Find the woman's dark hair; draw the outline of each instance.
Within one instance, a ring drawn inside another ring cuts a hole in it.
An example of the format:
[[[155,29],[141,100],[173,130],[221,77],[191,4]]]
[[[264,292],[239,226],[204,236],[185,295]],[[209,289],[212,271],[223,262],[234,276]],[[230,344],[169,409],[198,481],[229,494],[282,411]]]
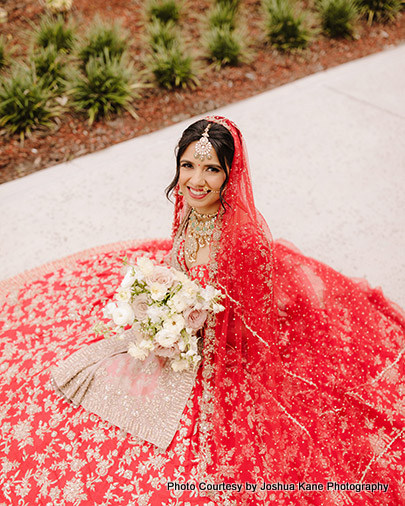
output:
[[[220,164],[226,175],[226,177],[221,187],[219,196],[221,204],[225,210],[225,204],[227,204],[223,196],[223,192],[229,179],[229,171],[232,165],[235,150],[233,137],[230,131],[225,127],[217,123],[208,121],[204,119],[196,122],[189,126],[183,133],[175,150],[176,160],[176,173],[174,178],[165,191],[166,197],[170,200],[171,193],[177,184],[179,179],[180,169],[180,161],[182,156],[189,144],[200,139],[208,124],[211,124],[209,131],[209,140],[216,152]]]

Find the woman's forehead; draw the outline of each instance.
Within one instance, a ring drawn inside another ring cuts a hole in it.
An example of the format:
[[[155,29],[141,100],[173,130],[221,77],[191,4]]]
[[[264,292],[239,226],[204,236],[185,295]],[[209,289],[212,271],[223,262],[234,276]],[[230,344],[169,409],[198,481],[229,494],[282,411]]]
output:
[[[189,144],[181,156],[181,160],[187,159],[187,161],[200,165],[209,165],[216,164],[220,165],[219,158],[218,160],[217,154],[213,146],[211,150],[211,158],[207,159],[202,162],[195,159],[194,155],[196,150],[195,147],[198,141],[194,141]]]

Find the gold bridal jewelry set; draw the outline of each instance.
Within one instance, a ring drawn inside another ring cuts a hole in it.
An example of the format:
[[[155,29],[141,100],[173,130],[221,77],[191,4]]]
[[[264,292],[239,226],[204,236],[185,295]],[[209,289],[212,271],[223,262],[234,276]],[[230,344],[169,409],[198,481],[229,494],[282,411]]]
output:
[[[197,253],[199,249],[209,244],[213,232],[218,211],[214,214],[204,214],[197,212],[193,207],[189,215],[188,230],[188,235],[184,250],[187,260],[191,263],[196,262]],[[208,137],[209,137],[208,132],[211,125],[210,123],[204,131],[200,139],[196,144],[195,149],[194,158],[204,161],[206,157],[208,160],[212,158],[212,145]],[[209,188],[206,184],[204,187],[204,191],[210,190]],[[219,191],[215,190],[210,191],[214,193],[220,193]]]

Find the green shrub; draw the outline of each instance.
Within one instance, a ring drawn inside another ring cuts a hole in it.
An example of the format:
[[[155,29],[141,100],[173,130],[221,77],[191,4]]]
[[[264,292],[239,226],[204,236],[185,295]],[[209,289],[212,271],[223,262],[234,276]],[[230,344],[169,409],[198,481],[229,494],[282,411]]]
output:
[[[192,88],[199,83],[193,60],[190,55],[186,55],[178,43],[170,48],[159,47],[156,52],[150,56],[146,63],[148,68],[153,74],[158,84],[163,87],[170,89],[174,87],[182,87],[184,88],[188,86]]]
[[[367,19],[370,24],[374,21],[389,21],[395,19],[397,15],[403,6],[402,0],[358,0],[358,4],[360,13]]]
[[[61,55],[54,45],[50,45],[45,48],[41,48],[34,52],[32,56],[32,60],[35,70],[37,76],[42,79],[44,85],[54,91],[62,91],[65,87],[66,83],[65,64]]]
[[[128,111],[136,118],[136,114],[130,104],[138,95],[134,89],[141,87],[135,83],[135,73],[132,65],[127,62],[125,58],[111,58],[106,49],[103,57],[91,57],[87,63],[85,68],[85,72],[74,75],[71,80],[71,87],[70,92],[73,98],[73,104],[78,111],[87,111],[90,126],[96,119],[102,116],[106,116],[124,109]]]
[[[322,22],[322,27],[325,33],[332,37],[349,37],[353,35],[354,31],[354,24],[358,16],[357,6],[353,0],[322,0],[319,5],[319,9]]]
[[[33,69],[26,67],[19,67],[14,69],[10,77],[2,79],[0,83],[0,126],[3,127],[12,134],[19,133],[23,142],[25,136],[30,134],[33,129],[40,127],[50,127],[52,124],[52,119],[60,114],[60,108],[53,103],[51,99],[52,93],[36,75]]]
[[[121,58],[128,46],[127,35],[118,21],[111,24],[98,18],[94,22],[88,31],[86,38],[78,52],[79,57],[81,60],[84,68],[90,59],[99,57],[104,58],[104,55],[108,53],[110,59],[114,59]]]
[[[215,28],[221,28],[228,25],[232,30],[235,29],[236,23],[236,18],[237,8],[230,4],[225,3],[225,4],[220,3],[216,5],[209,11],[208,18],[209,27],[212,29]]]
[[[176,23],[179,21],[182,7],[181,2],[174,0],[149,0],[146,4],[145,10],[147,19],[149,21],[159,20],[163,23],[167,23],[170,21]]]
[[[204,37],[203,42],[207,50],[209,59],[215,62],[220,66],[228,64],[234,66],[238,65],[245,60],[246,54],[246,49],[243,36],[229,27],[225,27],[219,28],[214,28],[208,31]]]
[[[152,51],[156,52],[160,47],[168,49],[174,46],[177,42],[178,36],[175,25],[171,20],[167,23],[163,23],[156,19],[152,22],[148,24],[146,28],[147,32],[147,37],[148,43]]]
[[[294,8],[289,0],[264,0],[264,7],[266,15],[266,19],[265,23],[267,35],[271,43],[276,47],[283,50],[300,49],[307,46],[311,38],[311,34],[309,30],[305,25],[305,19],[303,13],[296,13]]]
[[[70,52],[73,50],[76,40],[75,30],[71,24],[65,22],[64,17],[60,15],[55,18],[50,16],[43,17],[38,28],[34,32],[34,41],[37,46],[45,48],[50,45],[54,45],[58,51]]]

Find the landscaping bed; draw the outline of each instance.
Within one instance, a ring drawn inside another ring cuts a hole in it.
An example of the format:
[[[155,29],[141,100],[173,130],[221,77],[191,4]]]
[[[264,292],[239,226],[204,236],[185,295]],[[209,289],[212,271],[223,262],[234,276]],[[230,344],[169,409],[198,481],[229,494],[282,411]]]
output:
[[[316,36],[308,48],[296,53],[280,52],[267,43],[262,30],[262,13],[259,1],[241,0],[242,18],[249,29],[251,60],[235,67],[224,66],[220,69],[199,57],[200,83],[195,89],[181,88],[169,90],[157,87],[144,88],[132,105],[138,117],[134,118],[128,111],[111,117],[98,119],[89,127],[86,116],[70,110],[59,118],[51,129],[36,130],[22,142],[18,135],[10,136],[3,129],[0,139],[0,183],[15,179],[45,168],[167,126],[190,117],[251,96],[305,76],[397,45],[405,41],[405,12],[400,12],[394,21],[369,25],[364,19],[358,22],[356,39],[332,39],[321,34]],[[85,0],[75,0],[72,12],[74,19],[78,21],[81,27],[88,25],[96,14],[108,19],[119,18],[131,35],[129,53],[137,68],[142,69],[144,59],[147,55],[143,35],[142,1],[105,0],[102,10],[99,3]],[[31,22],[37,23],[44,11],[39,1],[3,0],[2,5],[8,14],[7,22],[0,25],[1,31],[15,50],[12,58],[23,58],[29,45],[26,34]],[[207,0],[187,4],[180,24],[182,32],[193,49],[198,50],[198,40],[203,29],[201,20],[210,4]]]

